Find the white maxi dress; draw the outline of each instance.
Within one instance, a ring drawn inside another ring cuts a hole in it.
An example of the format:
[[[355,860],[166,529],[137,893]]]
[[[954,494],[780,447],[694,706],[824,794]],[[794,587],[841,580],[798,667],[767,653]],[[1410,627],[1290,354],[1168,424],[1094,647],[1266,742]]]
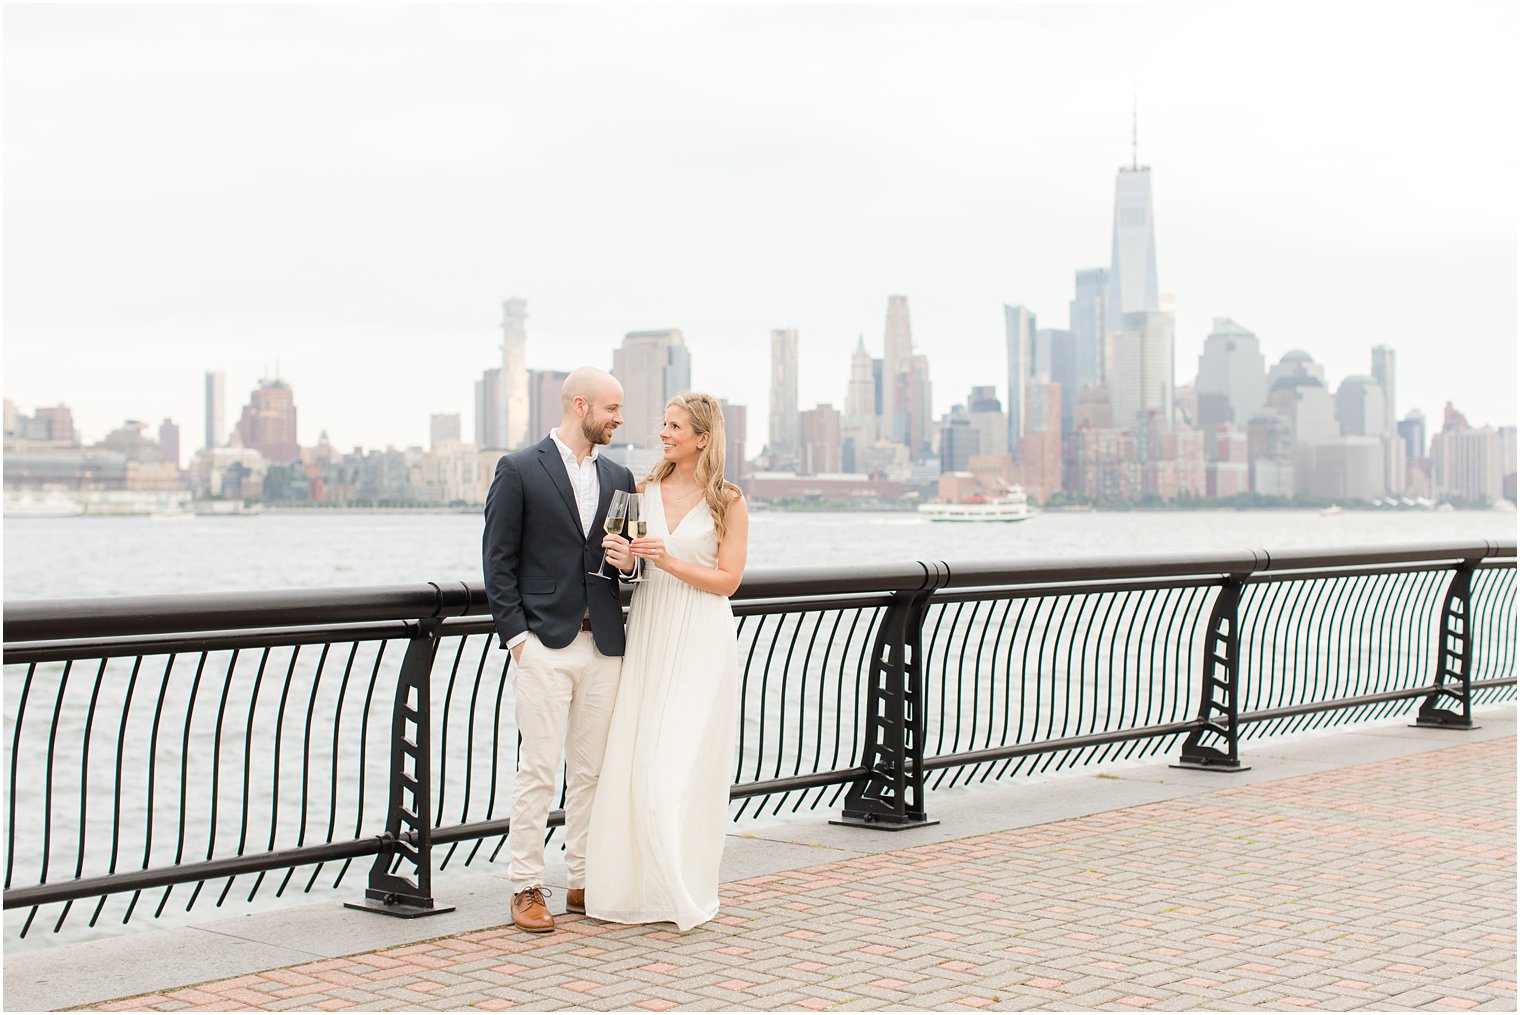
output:
[[[645,566],[645,578],[632,597],[621,678],[590,823],[586,865],[586,911],[589,916],[617,923],[673,922],[683,931],[713,918],[717,912],[719,869],[728,823],[728,793],[733,772],[737,716],[737,651],[734,619],[728,598],[701,591],[655,567]],[[717,565],[717,534],[709,509],[701,499],[670,532],[658,483],[648,483],[645,498],[650,534],[663,538],[670,555],[705,568]]]

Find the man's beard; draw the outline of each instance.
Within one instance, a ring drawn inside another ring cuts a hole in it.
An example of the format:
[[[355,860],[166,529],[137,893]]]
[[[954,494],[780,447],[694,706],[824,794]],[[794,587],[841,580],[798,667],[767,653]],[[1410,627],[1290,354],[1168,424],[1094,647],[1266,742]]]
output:
[[[593,426],[588,419],[583,419],[581,423],[583,435],[591,445],[599,445],[610,444],[611,436],[607,431],[605,423]]]

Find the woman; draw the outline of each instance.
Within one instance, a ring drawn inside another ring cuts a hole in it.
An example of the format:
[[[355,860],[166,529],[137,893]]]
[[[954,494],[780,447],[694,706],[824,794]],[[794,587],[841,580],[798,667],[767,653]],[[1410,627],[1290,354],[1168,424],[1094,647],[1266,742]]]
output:
[[[747,549],[747,505],[736,486],[724,481],[724,423],[717,401],[706,394],[686,393],[668,403],[661,435],[664,455],[641,486],[648,534],[625,545],[609,537],[609,559],[625,570],[632,559],[643,560],[646,580],[634,595],[628,621],[626,653],[589,831],[585,904],[587,915],[618,923],[674,922],[682,931],[712,919],[717,913],[719,868],[728,821],[728,799],[737,723],[737,647],[729,597],[741,583]]]

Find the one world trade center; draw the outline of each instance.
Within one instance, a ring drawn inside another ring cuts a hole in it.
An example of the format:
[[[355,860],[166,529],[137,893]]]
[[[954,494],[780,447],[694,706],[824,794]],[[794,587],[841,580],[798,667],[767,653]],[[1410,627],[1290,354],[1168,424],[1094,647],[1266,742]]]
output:
[[[1105,307],[1105,331],[1112,333],[1124,329],[1124,314],[1160,310],[1156,262],[1154,219],[1149,166],[1139,166],[1137,159],[1132,157],[1132,166],[1120,168],[1117,176],[1113,225],[1112,256]]]

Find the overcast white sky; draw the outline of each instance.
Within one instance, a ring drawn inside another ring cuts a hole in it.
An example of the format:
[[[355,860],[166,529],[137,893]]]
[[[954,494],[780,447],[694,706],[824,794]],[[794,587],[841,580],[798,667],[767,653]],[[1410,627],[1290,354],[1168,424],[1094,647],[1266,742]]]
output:
[[[1516,6],[1271,4],[912,6],[324,6],[6,7],[4,13],[4,393],[22,409],[65,401],[90,440],[127,418],[179,420],[187,453],[202,443],[202,372],[225,370],[230,426],[251,386],[276,363],[295,390],[304,444],[326,429],[339,447],[425,444],[429,412],[460,412],[471,430],[473,380],[498,360],[501,300],[528,299],[530,367],[611,366],[611,350],[628,330],[678,326],[692,348],[694,385],[750,406],[750,453],[764,442],[770,328],[800,329],[803,405],[841,401],[857,334],[879,356],[887,295],[908,294],[917,346],[931,358],[936,410],[963,399],[972,383],[1005,383],[1001,304],[1026,303],[1046,326],[1065,326],[1074,269],[1108,263],[1114,169],[1128,161],[1132,87],[1139,88],[1141,160],[1153,167],[1161,290],[1176,298],[1178,383],[1190,382],[1212,317],[1229,316],[1260,334],[1269,363],[1301,346],[1339,378],[1368,371],[1372,344],[1397,348],[1399,414],[1417,406],[1435,419],[1450,398],[1476,423],[1514,423],[1516,383]]]

